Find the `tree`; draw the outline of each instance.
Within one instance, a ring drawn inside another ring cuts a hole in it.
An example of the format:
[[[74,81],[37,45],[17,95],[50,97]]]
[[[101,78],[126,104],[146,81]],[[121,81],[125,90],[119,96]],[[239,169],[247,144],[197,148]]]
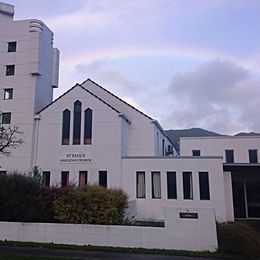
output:
[[[22,132],[20,131],[18,126],[10,126],[6,128],[5,127],[0,125],[0,155],[8,156],[11,154],[11,150],[16,148],[23,144],[23,139],[21,138],[22,134]]]

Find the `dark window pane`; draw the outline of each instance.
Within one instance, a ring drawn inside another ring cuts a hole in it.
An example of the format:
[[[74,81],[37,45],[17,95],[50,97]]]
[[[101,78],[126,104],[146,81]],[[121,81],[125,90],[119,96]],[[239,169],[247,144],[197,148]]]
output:
[[[7,65],[6,68],[6,76],[10,76],[14,75],[15,71],[15,65]]]
[[[136,194],[137,198],[145,198],[146,193],[145,190],[145,172],[136,172]]]
[[[0,175],[6,175],[7,173],[7,171],[0,171]]]
[[[62,145],[69,145],[70,131],[70,112],[67,108],[64,112],[63,110],[63,114],[62,129]]]
[[[50,185],[50,172],[48,171],[43,171],[43,180],[42,180],[44,188],[45,187],[49,187]]]
[[[91,144],[92,142],[92,110],[88,108],[89,109],[85,110],[85,115],[84,132],[84,144]]]
[[[16,52],[16,42],[8,42],[8,52]]]
[[[192,176],[192,172],[183,172],[183,191],[184,199],[191,199],[189,200],[193,199],[193,189]]]
[[[192,150],[192,156],[200,156],[200,150]]]
[[[79,186],[83,186],[87,184],[87,171],[80,171],[79,174]]]
[[[80,144],[81,130],[81,103],[80,101],[76,101],[74,104],[74,110],[73,127],[73,144],[77,144],[76,145]]]
[[[11,113],[9,112],[7,113],[2,113],[2,124],[10,124],[11,122]]]
[[[14,98],[13,97],[13,89],[9,88],[11,89],[4,89],[4,99],[6,100]]]
[[[249,150],[249,162],[252,163],[258,163],[257,149],[256,151],[256,149],[253,149]]]
[[[210,200],[209,182],[208,173],[208,172],[199,172],[199,181],[200,195],[200,199],[203,200]]]
[[[168,195],[168,199],[177,199],[177,193],[176,176],[176,172],[167,172],[167,187]]]
[[[161,183],[160,172],[152,172],[152,198],[159,199],[161,198]]]
[[[69,172],[67,171],[62,171],[61,174],[61,186],[64,187],[68,186],[69,182]]]
[[[226,163],[234,163],[234,151],[232,150],[225,150]]]
[[[105,187],[107,187],[107,171],[99,171],[99,185]]]

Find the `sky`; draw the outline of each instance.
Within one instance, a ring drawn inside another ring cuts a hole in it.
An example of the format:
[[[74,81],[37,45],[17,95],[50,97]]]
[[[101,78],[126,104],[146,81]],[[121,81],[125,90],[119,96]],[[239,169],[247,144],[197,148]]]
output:
[[[199,127],[225,134],[234,134],[240,132],[260,132],[260,0],[189,0],[52,0],[5,0],[10,4],[15,5],[15,20],[35,18],[42,20],[54,33],[54,46],[60,50],[60,74],[59,87],[53,96],[57,97],[76,84],[90,78],[107,89],[160,122],[164,129],[179,129]]]

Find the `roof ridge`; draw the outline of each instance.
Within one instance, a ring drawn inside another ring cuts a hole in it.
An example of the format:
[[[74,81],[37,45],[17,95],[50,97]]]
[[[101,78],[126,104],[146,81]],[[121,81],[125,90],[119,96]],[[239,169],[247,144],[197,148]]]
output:
[[[80,87],[87,92],[99,100],[106,105],[119,114],[121,114],[121,112],[112,106],[90,91],[78,83],[75,84],[75,85],[61,95],[50,103],[43,108],[35,114],[40,114],[42,111],[46,109],[58,100],[60,99],[68,93],[73,89],[78,86],[79,87]]]
[[[93,83],[100,88],[108,93],[122,102],[138,112],[144,116],[151,120],[155,120],[153,118],[147,115],[133,106],[128,103],[116,95],[111,92],[100,85],[96,83],[96,82],[89,78],[87,80],[83,81],[80,85],[84,84],[85,82],[89,81]]]

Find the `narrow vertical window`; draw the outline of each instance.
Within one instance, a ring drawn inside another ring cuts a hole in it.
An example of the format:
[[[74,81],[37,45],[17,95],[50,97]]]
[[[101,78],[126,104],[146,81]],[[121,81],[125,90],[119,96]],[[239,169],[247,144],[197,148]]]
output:
[[[226,163],[234,163],[234,150],[225,150]]]
[[[183,191],[184,199],[191,200],[193,199],[193,189],[192,176],[192,172],[183,172]]]
[[[88,108],[88,109],[85,110],[84,127],[84,144],[91,144],[92,142],[92,110]]]
[[[42,184],[44,187],[49,187],[50,185],[50,172],[48,171],[43,171],[43,175]]]
[[[209,185],[209,181],[208,172],[199,172],[199,183],[200,195],[200,199],[203,200],[210,200],[210,194]]]
[[[63,111],[62,129],[62,145],[69,145],[70,133],[70,111],[67,109]]]
[[[83,186],[87,184],[87,171],[80,171],[79,174],[79,186]]]
[[[76,145],[80,144],[81,132],[81,103],[80,101],[76,101],[74,104],[74,110],[73,127],[73,144]]]
[[[177,199],[177,193],[176,176],[176,172],[167,172],[167,187],[168,199]]]
[[[200,154],[200,150],[192,150],[192,156],[200,156],[201,152]]]
[[[61,186],[64,187],[68,186],[69,182],[69,172],[67,171],[62,171],[61,174]]]
[[[160,199],[161,197],[161,183],[160,172],[152,172],[152,198],[156,199]]]
[[[249,152],[249,163],[258,163],[257,149],[250,149]]]
[[[107,171],[99,171],[99,185],[106,188],[107,186]]]
[[[141,171],[137,172],[136,173],[136,194],[137,198],[144,198],[146,197],[145,186],[145,172],[139,172]]]
[[[8,52],[16,52],[16,47],[17,43],[15,42],[8,42]]]

